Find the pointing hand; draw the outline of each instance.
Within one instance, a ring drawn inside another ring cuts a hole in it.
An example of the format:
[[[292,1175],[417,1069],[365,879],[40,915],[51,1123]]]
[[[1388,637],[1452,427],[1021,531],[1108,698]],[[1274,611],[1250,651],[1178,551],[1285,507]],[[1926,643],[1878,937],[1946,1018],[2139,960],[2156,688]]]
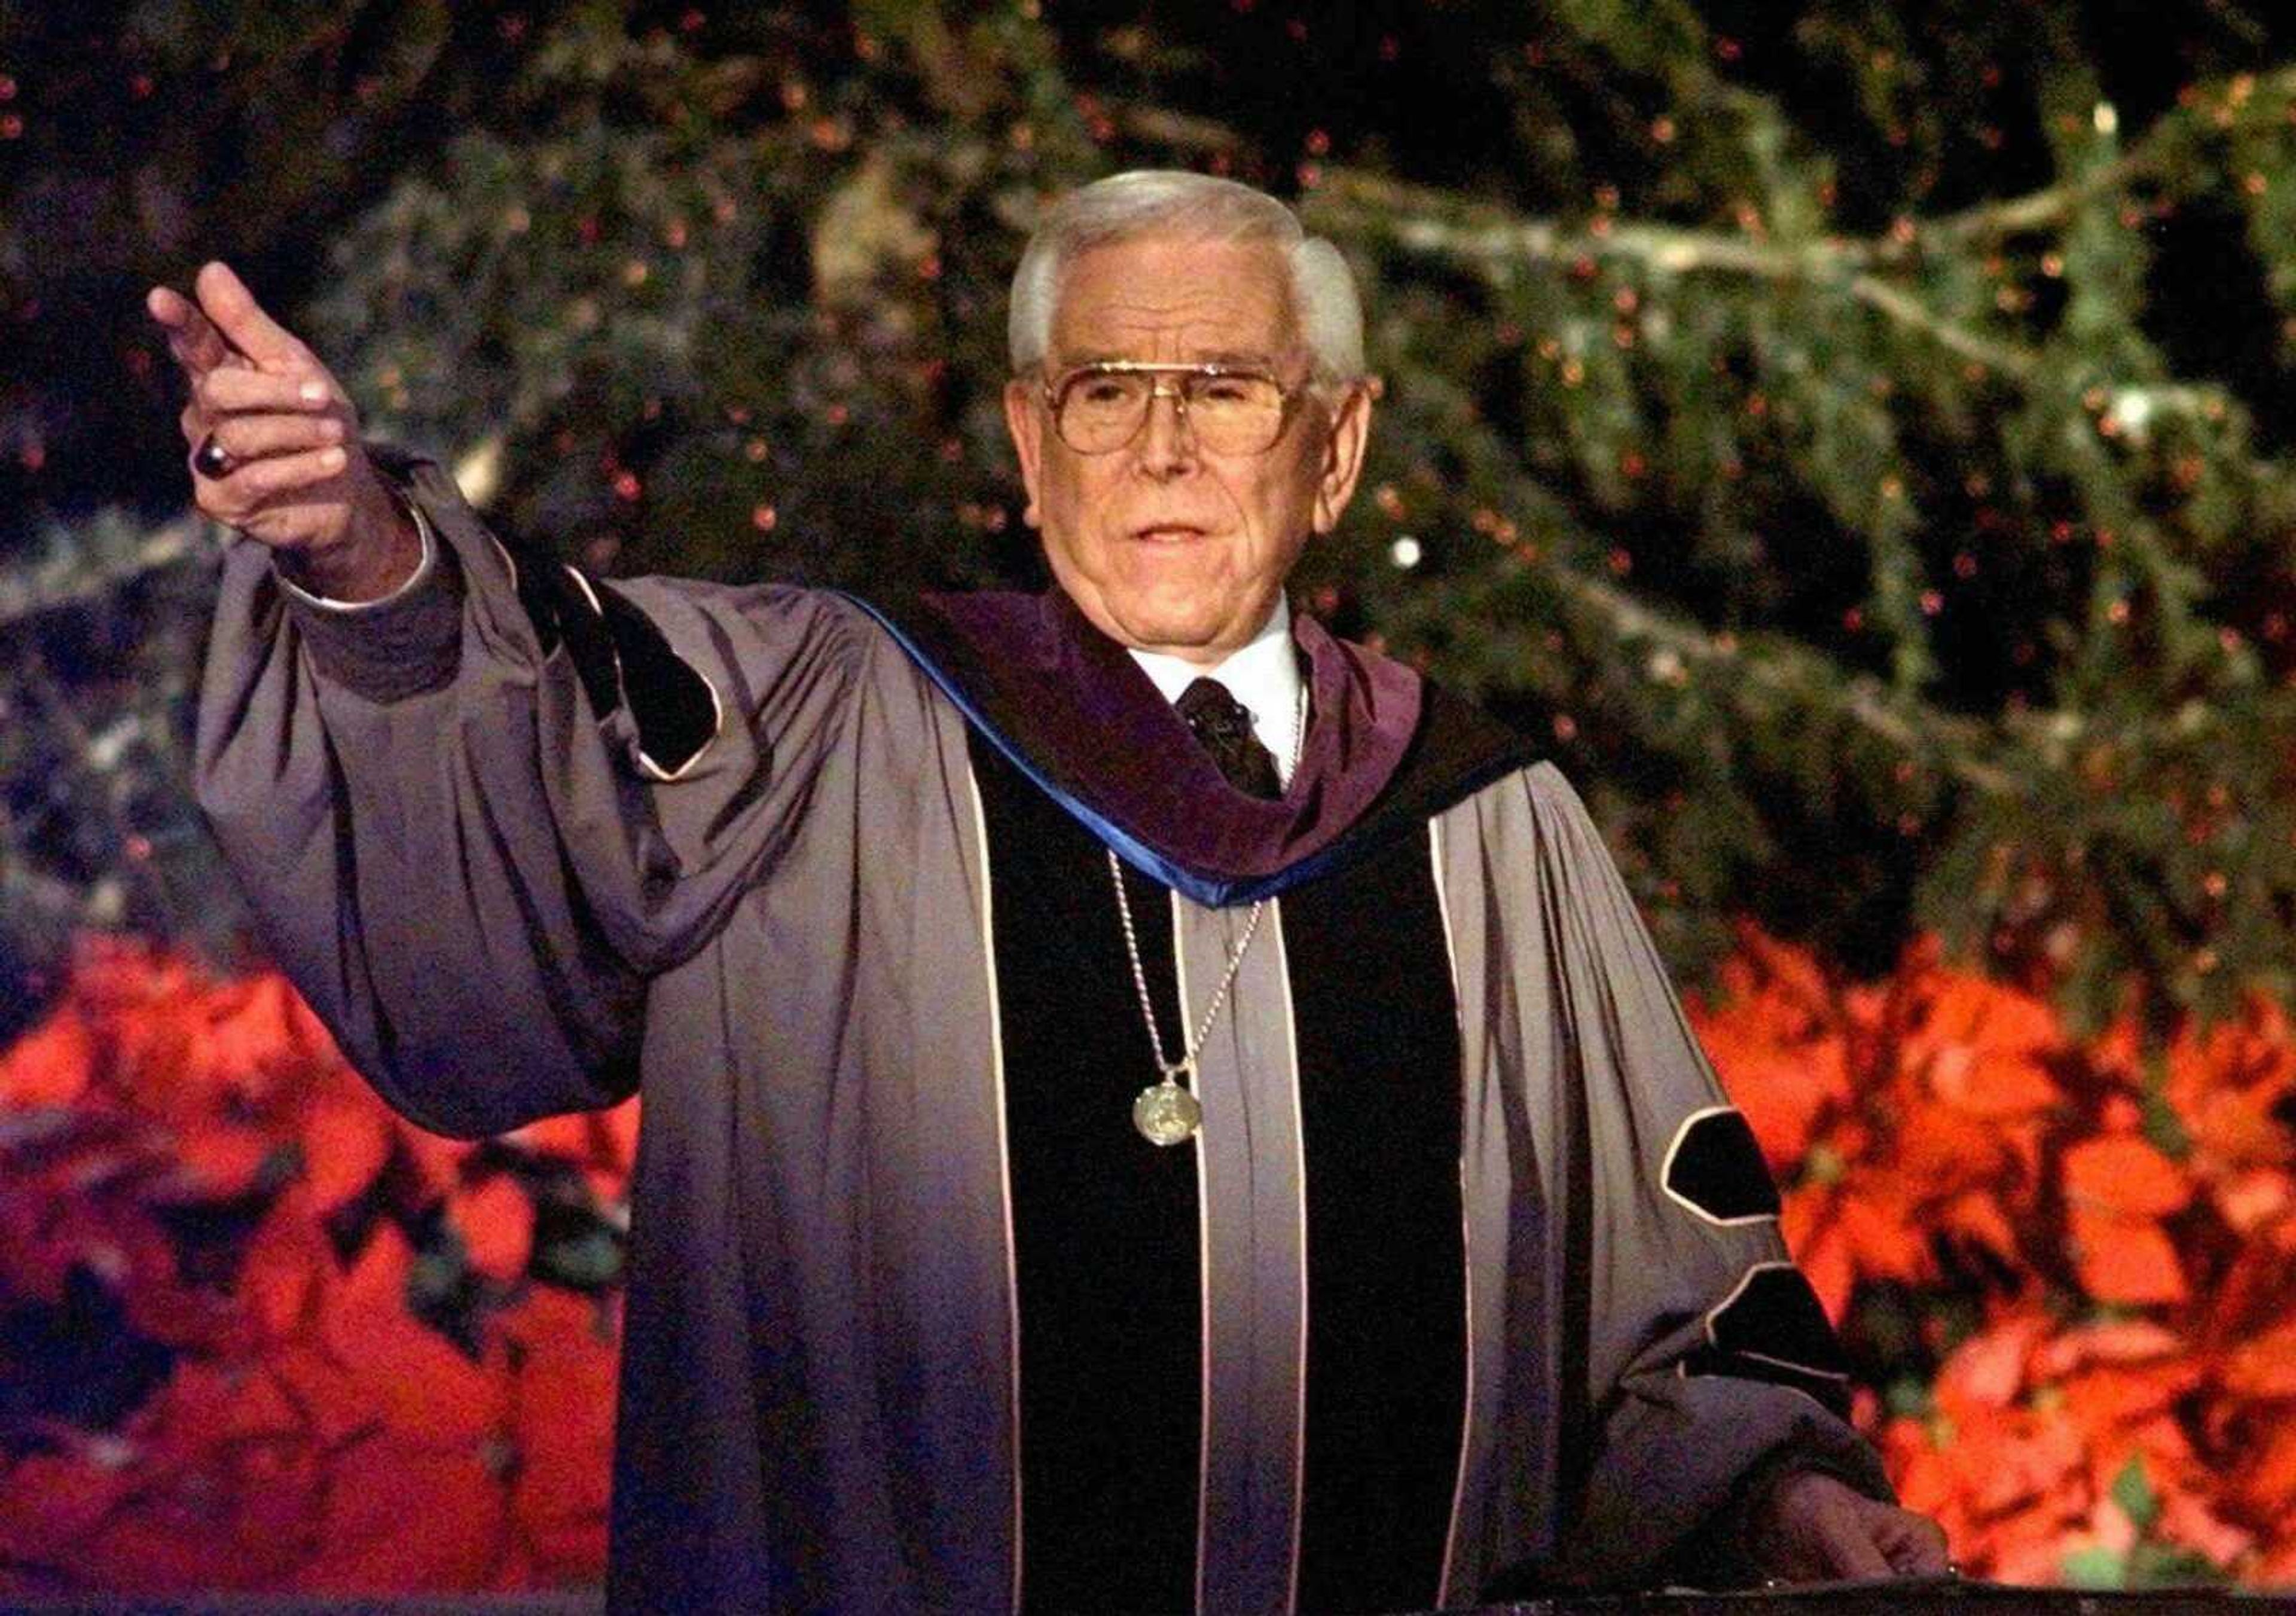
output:
[[[193,460],[195,504],[207,514],[295,559],[295,570],[322,595],[352,600],[379,597],[414,569],[421,543],[362,448],[356,410],[337,381],[307,346],[271,318],[227,266],[212,262],[198,272],[194,301],[167,287],[154,287],[146,300],[190,386],[190,399],[178,420]]]

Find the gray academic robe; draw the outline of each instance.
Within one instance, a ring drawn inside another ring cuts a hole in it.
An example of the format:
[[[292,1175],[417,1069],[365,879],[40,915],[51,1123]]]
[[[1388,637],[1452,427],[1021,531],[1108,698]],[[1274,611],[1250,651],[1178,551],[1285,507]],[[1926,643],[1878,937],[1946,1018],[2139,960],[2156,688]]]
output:
[[[706,734],[656,758],[631,707],[538,634],[514,563],[434,467],[414,463],[410,486],[453,562],[390,605],[338,617],[287,598],[261,546],[240,541],[228,553],[200,710],[197,792],[278,959],[379,1093],[422,1126],[478,1136],[644,1090],[632,1204],[609,1595],[619,1609],[1004,1611],[1021,1598],[1014,1305],[985,832],[961,712],[869,612],[832,594],[640,578],[614,586],[708,689]],[[1441,1593],[1459,1604],[1521,1563],[1599,1583],[1643,1578],[1727,1510],[1738,1483],[1784,1452],[1887,1496],[1873,1455],[1837,1415],[1840,1366],[1776,1235],[1774,1198],[1743,1182],[1751,1145],[1701,1054],[1603,845],[1563,779],[1540,765],[1509,773],[1429,817],[1419,833],[1440,896],[1462,1043],[1465,1402]],[[1284,1609],[1296,1516],[1300,1270],[1281,947],[1248,951],[1201,1063],[1207,1395],[1197,1601],[1204,1611]],[[1172,898],[1180,976],[1201,1007],[1247,912]]]

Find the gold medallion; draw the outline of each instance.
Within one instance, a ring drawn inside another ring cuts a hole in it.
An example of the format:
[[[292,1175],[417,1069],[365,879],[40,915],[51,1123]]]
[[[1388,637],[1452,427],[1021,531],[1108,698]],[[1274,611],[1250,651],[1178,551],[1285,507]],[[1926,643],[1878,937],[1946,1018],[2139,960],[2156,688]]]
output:
[[[1201,1122],[1201,1107],[1193,1093],[1168,1079],[1143,1090],[1133,1103],[1132,1115],[1136,1128],[1149,1142],[1162,1148],[1181,1144],[1195,1135]]]

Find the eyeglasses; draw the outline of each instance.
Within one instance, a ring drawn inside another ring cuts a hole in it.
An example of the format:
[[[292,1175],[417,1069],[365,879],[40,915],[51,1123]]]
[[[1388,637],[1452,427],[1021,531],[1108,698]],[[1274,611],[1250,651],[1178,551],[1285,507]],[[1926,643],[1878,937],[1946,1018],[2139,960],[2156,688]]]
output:
[[[1262,371],[1217,364],[1172,365],[1128,361],[1106,361],[1083,365],[1045,385],[1045,397],[1061,439],[1078,454],[1097,455],[1119,450],[1136,439],[1157,397],[1174,398],[1179,418],[1192,428],[1200,448],[1218,455],[1250,455],[1265,452],[1281,438],[1299,388],[1288,388]]]

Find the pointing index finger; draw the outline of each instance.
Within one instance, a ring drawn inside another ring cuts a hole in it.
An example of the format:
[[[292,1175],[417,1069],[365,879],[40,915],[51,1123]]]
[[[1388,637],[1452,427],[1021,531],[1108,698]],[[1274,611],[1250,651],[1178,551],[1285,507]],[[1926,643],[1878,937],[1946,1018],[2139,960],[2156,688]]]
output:
[[[201,308],[226,340],[261,368],[272,370],[305,365],[311,357],[302,343],[265,313],[246,286],[228,267],[218,261],[203,266],[194,283]]]
[[[146,307],[152,318],[168,331],[169,346],[176,357],[197,377],[238,361],[242,362],[197,306],[170,288],[157,285],[147,293]]]

